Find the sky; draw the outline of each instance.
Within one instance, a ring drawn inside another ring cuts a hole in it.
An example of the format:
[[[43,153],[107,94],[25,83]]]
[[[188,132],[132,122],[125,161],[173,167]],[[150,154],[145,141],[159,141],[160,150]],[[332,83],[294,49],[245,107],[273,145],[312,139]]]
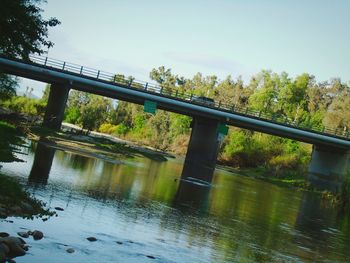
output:
[[[149,81],[149,71],[163,65],[167,68],[171,68],[173,73],[190,78],[199,71],[204,75],[215,75],[222,79],[229,75],[234,78],[241,76],[247,83],[251,76],[264,69],[279,73],[286,71],[292,78],[305,72],[315,75],[317,81],[325,81],[337,76],[347,83],[350,79],[350,1],[346,0],[203,0],[179,0],[175,1],[155,0],[48,0],[42,6],[44,18],[55,17],[61,21],[61,25],[49,29],[49,39],[56,44],[47,51],[49,57],[113,73],[119,73],[127,76],[131,75],[140,80]],[[27,86],[34,87],[34,94],[40,97],[45,84],[27,80],[23,80],[21,84],[22,91]]]

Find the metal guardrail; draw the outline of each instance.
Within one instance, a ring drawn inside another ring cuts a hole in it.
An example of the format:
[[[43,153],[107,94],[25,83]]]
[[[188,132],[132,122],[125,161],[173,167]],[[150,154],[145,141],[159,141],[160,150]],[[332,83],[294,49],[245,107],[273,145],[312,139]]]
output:
[[[140,90],[151,93],[198,105],[219,110],[233,113],[261,120],[271,122],[282,125],[309,131],[329,136],[340,137],[340,138],[349,140],[350,136],[350,132],[337,129],[333,129],[322,126],[308,126],[288,120],[285,116],[273,114],[267,114],[261,111],[252,110],[248,107],[239,107],[235,105],[224,104],[220,102],[216,102],[210,103],[198,100],[198,97],[192,93],[179,92],[178,90],[164,89],[159,85],[134,79],[127,79],[115,74],[110,73],[94,69],[87,67],[41,56],[35,56],[31,55],[30,59],[32,63],[69,73],[71,73],[121,86],[128,88]]]

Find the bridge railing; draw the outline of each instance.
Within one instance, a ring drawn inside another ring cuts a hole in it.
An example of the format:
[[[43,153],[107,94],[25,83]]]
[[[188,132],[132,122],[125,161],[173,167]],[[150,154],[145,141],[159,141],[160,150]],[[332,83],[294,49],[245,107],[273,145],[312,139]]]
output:
[[[291,127],[307,130],[326,135],[340,137],[345,139],[349,139],[350,135],[349,131],[343,131],[339,129],[332,129],[328,127],[311,125],[312,126],[293,121],[284,116],[275,114],[271,114],[261,111],[257,111],[247,107],[242,107],[232,104],[226,104],[219,102],[209,103],[194,99],[197,97],[192,93],[181,92],[176,89],[166,89],[156,84],[138,80],[132,78],[130,79],[114,74],[75,64],[40,56],[30,56],[30,59],[33,63],[52,68],[62,71],[72,73],[91,78],[108,82],[112,84],[156,94],[191,103],[206,107],[238,114]]]

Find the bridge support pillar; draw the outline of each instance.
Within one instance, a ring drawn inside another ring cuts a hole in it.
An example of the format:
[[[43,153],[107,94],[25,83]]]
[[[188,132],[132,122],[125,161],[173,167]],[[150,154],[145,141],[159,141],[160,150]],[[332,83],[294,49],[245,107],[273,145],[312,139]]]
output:
[[[316,188],[330,191],[335,193],[339,193],[343,190],[343,186],[346,179],[346,175],[350,166],[350,151],[348,150],[339,149],[328,147],[322,146],[324,147],[313,145],[312,157],[308,171],[308,179],[311,185]]]
[[[211,182],[216,163],[218,152],[219,145],[218,134],[218,128],[219,122],[215,120],[212,120],[198,117],[194,117],[192,123],[192,130],[188,148],[185,160],[182,174],[182,178],[191,177],[209,182]]]
[[[64,113],[65,108],[68,97],[69,91],[70,89],[68,85],[60,84],[52,84],[50,88],[50,91],[48,101],[44,118],[43,122],[43,126],[49,128],[56,130],[60,130],[62,122],[63,121]]]

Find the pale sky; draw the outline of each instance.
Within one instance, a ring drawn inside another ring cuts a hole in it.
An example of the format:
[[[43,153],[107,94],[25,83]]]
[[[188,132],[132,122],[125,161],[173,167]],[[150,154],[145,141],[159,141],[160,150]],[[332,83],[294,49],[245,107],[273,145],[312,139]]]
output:
[[[50,57],[109,72],[135,76],[138,79],[148,81],[151,69],[162,65],[172,69],[173,73],[190,78],[198,72],[208,75],[215,74],[222,80],[228,75],[235,77],[241,75],[245,81],[264,68],[279,73],[285,71],[292,77],[306,72],[315,75],[318,81],[324,81],[334,77],[339,77],[347,83],[350,79],[350,1],[346,0],[203,0],[179,0],[175,1],[157,0],[49,0],[41,6],[44,10],[44,17],[56,17],[63,23],[50,30],[49,38],[56,45],[48,51]],[[34,82],[22,81],[22,89],[27,85],[35,87],[34,94],[41,95],[44,84]]]

